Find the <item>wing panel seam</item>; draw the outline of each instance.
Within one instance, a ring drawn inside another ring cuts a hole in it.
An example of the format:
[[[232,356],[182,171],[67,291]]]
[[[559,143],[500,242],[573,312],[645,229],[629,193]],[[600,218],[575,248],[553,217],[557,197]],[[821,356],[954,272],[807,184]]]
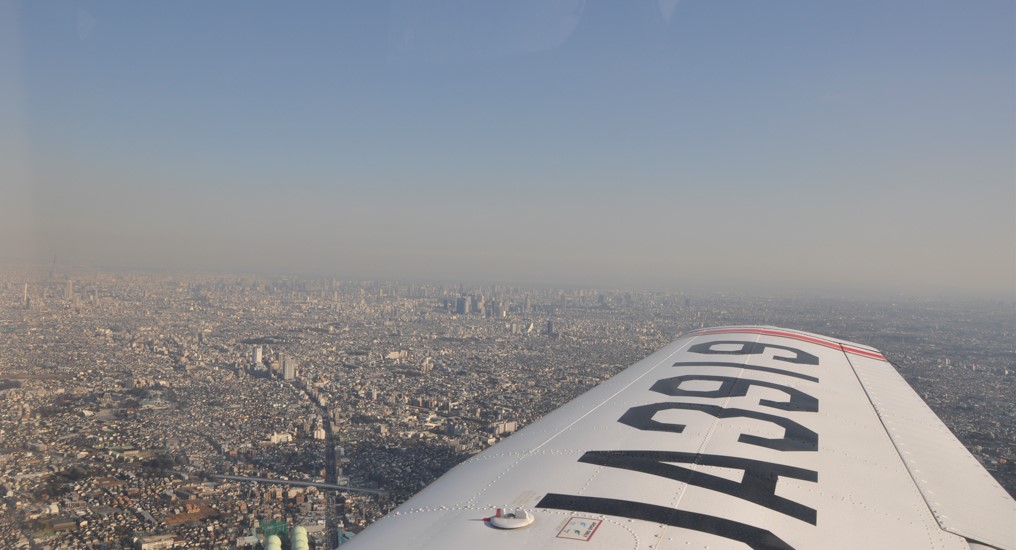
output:
[[[900,462],[913,484],[914,488],[924,503],[929,513],[939,528],[945,530],[935,515],[934,509],[921,489],[920,485],[908,466],[901,450],[889,430],[889,429],[869,391],[857,369],[853,364],[848,353],[844,350],[843,355],[855,376],[866,398],[869,402],[886,436],[900,460]],[[929,536],[929,544],[934,545],[934,541]]]
[[[696,461],[690,465],[692,470],[697,473],[700,466],[699,458],[713,437],[716,428],[719,424],[721,418],[714,418],[710,426],[696,452]],[[686,493],[688,483],[684,483],[682,487],[675,497],[671,502],[671,508],[677,511]],[[658,543],[652,547],[657,550],[664,539],[664,535],[670,526],[664,525],[657,542]],[[746,355],[742,361],[742,366],[738,371],[737,378],[741,379],[746,370],[742,367],[749,361]],[[730,403],[733,387],[731,387],[729,392],[724,398],[723,407],[725,408]],[[694,334],[688,343],[689,346],[702,336],[706,336],[709,334]],[[756,332],[754,343],[758,343],[761,335]]]

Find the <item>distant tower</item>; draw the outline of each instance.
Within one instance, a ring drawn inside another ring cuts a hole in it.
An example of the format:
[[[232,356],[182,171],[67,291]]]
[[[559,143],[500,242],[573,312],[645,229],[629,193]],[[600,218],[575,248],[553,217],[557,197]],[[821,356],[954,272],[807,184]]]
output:
[[[546,334],[549,336],[555,336],[553,321],[548,319],[546,327]]]
[[[30,309],[30,299],[28,291],[28,283],[25,283],[23,293],[23,306],[25,310]]]
[[[261,365],[263,360],[263,353],[262,346],[259,345],[254,347],[252,357],[254,365]]]
[[[66,284],[65,295],[65,300],[70,301],[73,297],[73,279],[68,279]]]
[[[296,378],[296,364],[294,360],[288,357],[284,357],[282,361],[282,365],[283,377],[284,380],[292,380]]]

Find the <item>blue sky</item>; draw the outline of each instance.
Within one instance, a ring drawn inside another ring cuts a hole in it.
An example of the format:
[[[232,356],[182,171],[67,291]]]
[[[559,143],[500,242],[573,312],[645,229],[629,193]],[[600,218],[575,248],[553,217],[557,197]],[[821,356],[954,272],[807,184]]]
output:
[[[408,1],[288,4],[249,2],[17,2],[0,11],[0,62],[7,84],[0,84],[0,159],[5,191],[0,262],[31,262],[59,258],[81,265],[602,284],[773,283],[993,290],[1013,294],[1016,269],[1016,11],[1012,1],[940,2],[581,2],[414,2]]]

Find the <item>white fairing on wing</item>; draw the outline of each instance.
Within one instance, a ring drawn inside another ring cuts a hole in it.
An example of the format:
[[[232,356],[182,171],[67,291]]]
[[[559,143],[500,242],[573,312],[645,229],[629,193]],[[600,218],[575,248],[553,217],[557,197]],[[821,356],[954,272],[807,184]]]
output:
[[[969,540],[1002,549],[1016,550],[1016,504],[949,432],[876,349],[811,334],[769,327],[724,327],[690,333],[504,441],[464,462],[353,539],[352,548],[495,549],[784,548],[927,548],[967,550]],[[520,529],[497,529],[488,521],[499,509],[528,511],[534,522]]]

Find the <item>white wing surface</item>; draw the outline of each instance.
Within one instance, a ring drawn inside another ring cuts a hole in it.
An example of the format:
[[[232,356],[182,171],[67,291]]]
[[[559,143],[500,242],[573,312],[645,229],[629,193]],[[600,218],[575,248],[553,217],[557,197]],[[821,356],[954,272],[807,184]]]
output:
[[[692,332],[500,443],[464,462],[353,539],[353,548],[416,549],[725,549],[992,548],[1016,550],[1016,502],[992,479],[876,349],[812,334],[770,327],[723,327]]]

